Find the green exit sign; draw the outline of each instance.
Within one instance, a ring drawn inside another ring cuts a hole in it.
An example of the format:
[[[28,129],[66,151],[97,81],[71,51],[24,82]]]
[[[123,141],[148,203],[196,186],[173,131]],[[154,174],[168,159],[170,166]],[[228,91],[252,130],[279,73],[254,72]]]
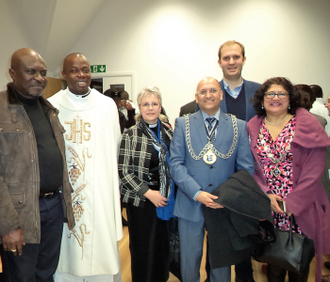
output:
[[[106,65],[91,65],[91,72],[94,73],[105,73],[106,71]]]

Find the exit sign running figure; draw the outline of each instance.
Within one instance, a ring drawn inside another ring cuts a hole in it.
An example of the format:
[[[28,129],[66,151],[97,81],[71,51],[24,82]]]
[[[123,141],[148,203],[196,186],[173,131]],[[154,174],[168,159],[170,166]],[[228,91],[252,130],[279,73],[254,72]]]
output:
[[[106,65],[91,65],[91,72],[94,73],[105,73],[106,71]]]

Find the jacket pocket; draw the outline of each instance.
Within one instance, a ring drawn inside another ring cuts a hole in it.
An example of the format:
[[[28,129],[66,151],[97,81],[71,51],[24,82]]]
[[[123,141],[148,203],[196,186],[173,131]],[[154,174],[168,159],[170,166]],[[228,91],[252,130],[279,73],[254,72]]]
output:
[[[21,193],[19,194],[11,194],[11,197],[14,205],[16,209],[23,208],[26,204],[26,195],[25,193]]]
[[[3,133],[4,132],[0,133],[0,154],[4,155],[15,154],[22,152],[23,148],[23,133],[21,132],[9,132]]]

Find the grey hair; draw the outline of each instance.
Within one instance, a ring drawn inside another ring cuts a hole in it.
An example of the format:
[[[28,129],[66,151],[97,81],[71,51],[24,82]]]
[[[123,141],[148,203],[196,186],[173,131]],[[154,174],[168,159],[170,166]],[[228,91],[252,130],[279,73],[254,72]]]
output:
[[[162,104],[162,100],[161,93],[158,87],[154,86],[145,86],[139,93],[137,99],[138,106],[140,106],[142,98],[145,95],[155,95],[158,99],[160,103],[161,106]],[[168,122],[168,120],[166,116],[162,114],[160,114],[159,119],[163,122]],[[140,112],[139,114],[135,115],[135,119],[138,123],[139,122],[142,116]]]
[[[152,95],[150,94],[156,95],[160,102],[161,105],[162,103],[161,93],[158,87],[154,86],[146,86],[140,91],[138,95],[137,100],[138,105],[140,105],[141,101],[142,98],[144,94],[147,94]]]

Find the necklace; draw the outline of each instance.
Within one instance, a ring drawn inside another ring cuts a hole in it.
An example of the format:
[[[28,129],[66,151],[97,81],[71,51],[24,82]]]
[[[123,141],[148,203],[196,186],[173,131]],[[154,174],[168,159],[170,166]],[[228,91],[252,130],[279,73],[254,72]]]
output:
[[[270,161],[268,166],[270,174],[274,176],[276,179],[281,173],[281,167],[286,160],[287,158],[287,154],[290,152],[291,148],[291,143],[294,135],[293,131],[287,138],[286,143],[287,143],[285,147],[281,147],[280,145],[274,143],[273,147],[272,149],[270,144],[266,144],[265,137],[261,132],[260,130],[259,132],[259,138],[262,148],[261,146],[262,151],[266,153],[266,155]]]
[[[275,125],[274,126],[281,124],[288,116],[288,113],[284,118],[284,119],[277,123],[272,123],[267,120],[267,117],[264,118],[265,122],[271,125]]]
[[[210,140],[208,142],[204,147],[201,152],[197,155],[195,153],[192,147],[190,131],[190,124],[189,115],[185,116],[185,120],[186,136],[185,135],[188,150],[191,157],[195,160],[199,160],[203,158],[204,162],[211,165],[212,164],[216,162],[217,156],[223,159],[229,159],[232,155],[233,154],[237,144],[238,138],[238,128],[236,116],[229,114],[227,114],[231,117],[233,130],[233,141],[229,150],[226,155],[217,150]]]

